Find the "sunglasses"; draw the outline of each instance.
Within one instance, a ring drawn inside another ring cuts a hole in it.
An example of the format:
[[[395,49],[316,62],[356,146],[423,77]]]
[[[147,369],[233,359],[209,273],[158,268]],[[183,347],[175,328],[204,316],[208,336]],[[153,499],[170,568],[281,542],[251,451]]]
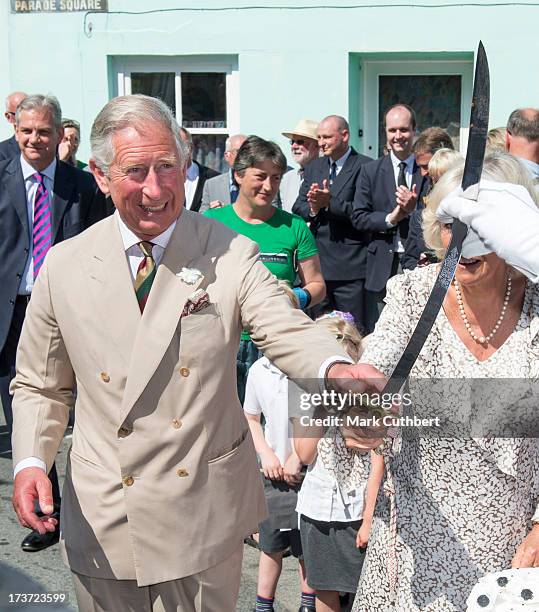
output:
[[[304,145],[305,144],[305,140],[303,139],[290,139],[290,144],[296,144],[300,146]]]

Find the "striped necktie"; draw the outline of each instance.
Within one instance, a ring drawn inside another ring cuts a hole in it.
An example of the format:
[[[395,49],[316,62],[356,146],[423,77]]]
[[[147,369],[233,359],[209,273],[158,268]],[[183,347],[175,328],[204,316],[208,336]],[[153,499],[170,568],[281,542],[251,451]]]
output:
[[[144,256],[144,257],[139,265],[135,282],[135,290],[140,309],[142,313],[146,304],[152,284],[156,274],[156,268],[152,253],[153,243],[145,241],[137,243],[138,245]]]
[[[41,173],[37,172],[32,176],[37,183],[37,188],[34,201],[33,236],[33,275],[35,281],[43,263],[45,257],[52,244],[52,215],[50,194],[44,183],[44,177]]]

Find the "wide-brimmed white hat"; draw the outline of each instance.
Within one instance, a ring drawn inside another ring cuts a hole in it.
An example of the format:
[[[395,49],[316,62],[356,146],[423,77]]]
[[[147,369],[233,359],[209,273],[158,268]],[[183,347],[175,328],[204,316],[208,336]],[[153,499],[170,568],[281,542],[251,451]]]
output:
[[[294,129],[287,132],[282,132],[283,136],[291,139],[295,136],[303,136],[310,139],[317,140],[317,133],[318,123],[312,120],[306,119],[302,119],[295,125]]]

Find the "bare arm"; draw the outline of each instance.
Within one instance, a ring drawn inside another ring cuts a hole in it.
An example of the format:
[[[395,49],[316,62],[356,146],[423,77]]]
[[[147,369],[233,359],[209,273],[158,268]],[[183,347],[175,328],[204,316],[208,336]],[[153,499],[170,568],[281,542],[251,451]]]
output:
[[[256,451],[260,456],[263,472],[266,477],[271,479],[282,480],[283,476],[283,469],[278,458],[265,439],[262,427],[260,423],[260,414],[251,414],[245,411],[245,414],[251,433]]]
[[[320,438],[294,438],[294,445],[295,451],[302,463],[306,465],[313,463],[317,455],[317,445]]]
[[[326,294],[326,286],[321,271],[319,255],[313,255],[300,261],[298,271],[301,281],[302,288],[306,289],[310,294],[312,299],[310,305],[314,305],[320,303],[324,298]]]
[[[384,460],[382,456],[377,454],[371,450],[371,467],[365,491],[365,501],[363,515],[362,519],[363,521],[357,535],[356,542],[357,547],[365,547],[368,543],[378,492],[384,473]]]
[[[310,465],[316,459],[317,453],[317,446],[318,442],[326,432],[327,427],[319,427],[302,425],[299,418],[293,418],[293,444],[296,454],[304,465]]]

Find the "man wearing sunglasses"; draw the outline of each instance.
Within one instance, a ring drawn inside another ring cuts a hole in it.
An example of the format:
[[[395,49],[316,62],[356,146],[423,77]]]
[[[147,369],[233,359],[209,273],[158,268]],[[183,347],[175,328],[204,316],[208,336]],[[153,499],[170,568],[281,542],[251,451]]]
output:
[[[310,162],[319,157],[319,148],[317,138],[317,133],[318,123],[308,119],[301,119],[292,131],[282,133],[285,137],[290,139],[291,153],[294,160],[298,165],[298,169],[291,169],[283,176],[279,190],[279,195],[280,207],[287,212],[292,212],[292,208],[299,194],[300,187],[303,181],[304,171],[305,166]]]
[[[7,121],[12,125],[15,131],[15,114],[17,107],[23,99],[27,98],[27,94],[23,92],[13,92],[7,96],[5,103],[6,109],[4,115]],[[20,155],[20,150],[14,134],[9,138],[1,142],[0,143],[0,160],[8,159]]]

